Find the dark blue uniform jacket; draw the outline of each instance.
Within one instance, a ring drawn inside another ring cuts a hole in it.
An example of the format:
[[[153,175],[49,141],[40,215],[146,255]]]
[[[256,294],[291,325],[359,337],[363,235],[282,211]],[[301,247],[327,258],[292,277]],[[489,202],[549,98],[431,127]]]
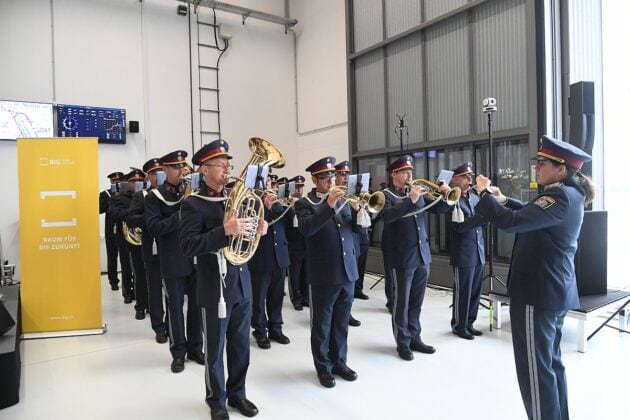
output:
[[[194,269],[192,259],[183,254],[179,242],[179,211],[181,203],[182,193],[168,192],[166,183],[153,190],[145,198],[145,213],[146,223],[149,234],[156,238],[158,242],[158,251],[160,258],[160,264],[163,278],[168,278],[185,277],[192,273]],[[155,194],[157,190],[161,195],[169,204],[165,203]]]
[[[249,263],[250,271],[260,272],[271,271],[276,267],[283,269],[288,267],[290,262],[289,259],[288,244],[285,232],[285,219],[289,219],[292,221],[295,214],[292,208],[282,218],[268,228],[267,234],[261,237],[257,249]],[[281,216],[285,209],[281,204],[275,203],[270,210],[265,208],[265,221],[270,222]]]
[[[188,257],[197,257],[197,297],[199,306],[214,308],[219,300],[220,292],[220,276],[216,252],[228,245],[228,238],[223,227],[224,209],[225,201],[207,201],[207,186],[201,184],[199,196],[191,195],[183,202],[181,210],[181,228],[180,238],[181,248]],[[244,297],[251,297],[251,280],[247,264],[235,266],[227,262],[226,287],[224,291],[224,297],[227,302],[239,302]]]
[[[584,211],[584,192],[571,177],[562,183],[550,185],[529,204],[510,199],[507,208],[487,193],[476,207],[477,212],[503,230],[517,233],[513,250],[508,281],[508,294],[515,302],[549,310],[568,310],[578,308],[579,302],[574,267],[574,259]]]
[[[468,197],[461,196],[459,201],[459,205],[464,215],[464,223],[459,223],[451,222],[452,210],[447,216],[447,223],[450,223],[451,238],[450,247],[450,262],[452,266],[463,267],[472,267],[484,264],[485,262],[484,240],[482,227],[486,224],[485,219],[475,211],[475,207],[478,203],[480,199],[478,195],[469,192]]]
[[[385,224],[384,229],[388,232],[382,236],[387,237],[388,257],[388,262],[391,267],[397,269],[416,269],[420,264],[427,265],[432,261],[430,248],[424,222],[424,212],[408,217],[403,217],[431,203],[422,196],[414,204],[406,193],[387,188],[383,192],[385,196],[385,205],[380,214]],[[445,213],[450,207],[443,200],[427,210],[432,213]]]
[[[358,229],[356,222],[356,213],[352,211],[349,205],[345,205],[339,213],[335,215],[335,210],[329,207],[324,198],[318,205],[319,199],[313,189],[307,196],[299,199],[295,206],[299,227],[306,240],[307,256],[307,281],[312,285],[324,286],[331,285],[339,285],[358,279],[358,272],[354,244],[354,231]],[[337,207],[344,201],[338,200]]]
[[[158,260],[157,245],[156,240],[150,233],[147,228],[146,223],[144,207],[145,196],[149,194],[150,189],[147,191],[138,191],[133,194],[126,221],[128,226],[131,228],[142,228],[142,251],[144,261]]]

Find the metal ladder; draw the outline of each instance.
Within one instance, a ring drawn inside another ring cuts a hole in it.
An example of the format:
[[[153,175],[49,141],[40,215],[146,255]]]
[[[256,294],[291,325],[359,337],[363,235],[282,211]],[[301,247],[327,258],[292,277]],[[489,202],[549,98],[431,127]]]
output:
[[[220,116],[220,106],[218,80],[218,75],[219,69],[216,65],[218,56],[221,52],[215,41],[214,32],[215,25],[200,19],[201,15],[200,10],[196,13],[197,45],[197,65],[198,109],[199,113],[198,128],[200,146],[221,137]],[[212,19],[211,15],[207,15],[210,20]]]

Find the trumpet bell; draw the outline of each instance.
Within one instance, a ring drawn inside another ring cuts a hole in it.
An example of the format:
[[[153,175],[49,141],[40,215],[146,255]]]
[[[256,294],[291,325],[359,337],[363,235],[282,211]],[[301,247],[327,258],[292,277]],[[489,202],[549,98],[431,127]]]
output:
[[[362,193],[358,196],[362,201],[366,203],[367,210],[371,213],[375,214],[381,211],[385,204],[385,196],[381,191],[377,191],[371,194],[369,193]]]

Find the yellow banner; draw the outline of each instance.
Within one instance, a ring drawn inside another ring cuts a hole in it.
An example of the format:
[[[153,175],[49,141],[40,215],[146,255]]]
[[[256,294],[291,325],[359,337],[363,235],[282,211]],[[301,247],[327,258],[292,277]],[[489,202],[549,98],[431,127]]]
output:
[[[98,146],[96,137],[75,139],[17,139],[19,179],[22,329],[25,334],[102,328],[102,310],[101,306],[98,195]]]

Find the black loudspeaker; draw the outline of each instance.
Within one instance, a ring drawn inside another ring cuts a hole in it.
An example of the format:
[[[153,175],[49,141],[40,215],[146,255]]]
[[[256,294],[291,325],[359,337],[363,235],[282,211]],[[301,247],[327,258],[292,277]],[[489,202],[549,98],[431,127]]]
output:
[[[594,136],[594,82],[581,81],[570,85],[569,109],[570,121],[570,134],[569,139],[570,143],[590,154],[593,148]]]
[[[607,211],[585,211],[584,218],[578,242],[578,248],[575,257],[575,268],[579,296],[599,295],[607,293]]]
[[[15,326],[15,322],[12,318],[7,310],[0,299],[0,335],[1,335],[8,331]]]
[[[129,121],[129,132],[132,133],[139,133],[139,122],[137,121]]]

